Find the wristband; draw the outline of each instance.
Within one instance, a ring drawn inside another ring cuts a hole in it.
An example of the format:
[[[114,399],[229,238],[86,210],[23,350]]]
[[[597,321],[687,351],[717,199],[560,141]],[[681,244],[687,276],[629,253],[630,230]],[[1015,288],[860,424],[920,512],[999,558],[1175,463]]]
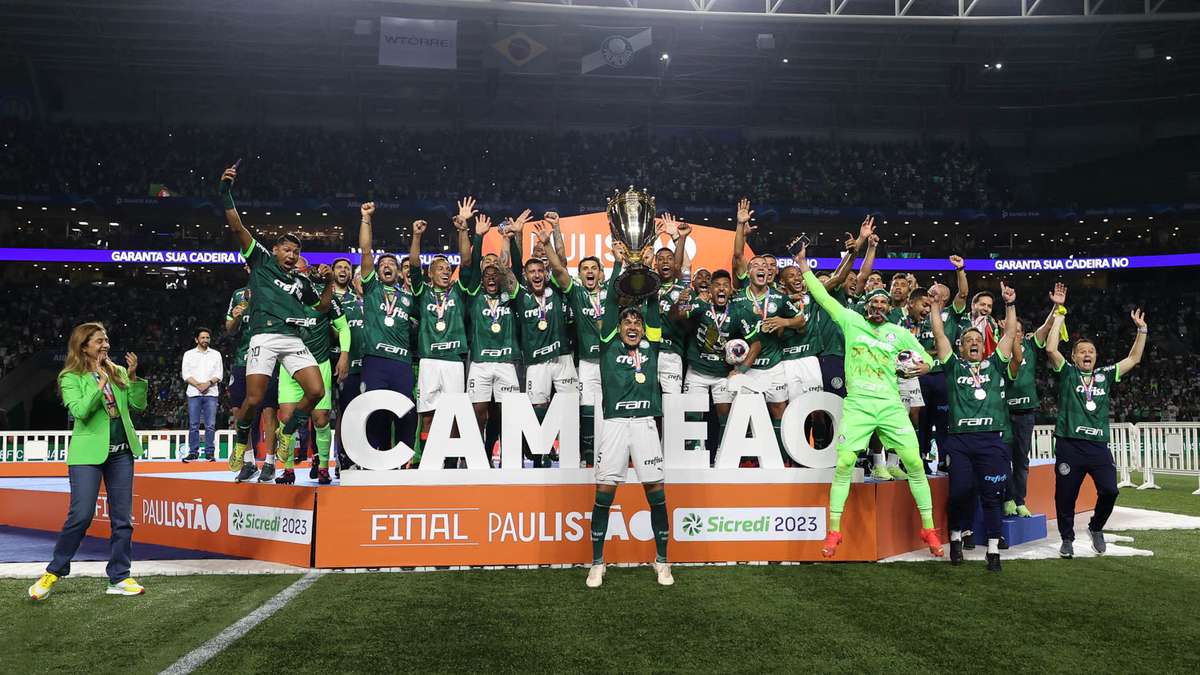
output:
[[[1148,334],[1148,328],[1146,327],[1138,327],[1137,329],[1137,333],[1142,334]]]
[[[1054,311],[1057,315],[1065,316],[1068,312],[1065,305],[1058,305]]]
[[[1007,302],[1006,300],[1005,305],[1007,307],[1014,307],[1016,303],[1015,302]]]

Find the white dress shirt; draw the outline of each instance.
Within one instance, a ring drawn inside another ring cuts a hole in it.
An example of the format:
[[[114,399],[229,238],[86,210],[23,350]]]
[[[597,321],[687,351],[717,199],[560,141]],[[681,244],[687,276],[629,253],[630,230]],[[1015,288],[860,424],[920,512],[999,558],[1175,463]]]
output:
[[[197,347],[186,352],[183,357],[182,366],[182,377],[186,383],[189,378],[202,383],[216,381],[203,394],[193,385],[189,383],[187,387],[187,396],[218,396],[219,383],[223,378],[223,360],[221,355],[217,350],[210,348],[202,351]]]

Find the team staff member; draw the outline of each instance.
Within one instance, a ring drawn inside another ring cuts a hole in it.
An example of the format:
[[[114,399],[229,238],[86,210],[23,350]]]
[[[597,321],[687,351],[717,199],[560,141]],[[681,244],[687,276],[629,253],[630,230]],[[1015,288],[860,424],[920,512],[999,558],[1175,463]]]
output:
[[[466,393],[464,357],[469,353],[465,320],[467,294],[462,284],[453,280],[453,271],[448,259],[439,255],[432,259],[427,274],[419,263],[421,239],[427,227],[426,221],[418,220],[413,223],[409,260],[419,261],[410,266],[410,278],[416,310],[418,358],[419,362],[417,411],[419,416],[419,434],[423,445],[436,407],[443,393]],[[461,268],[472,266],[468,222],[475,214],[473,198],[467,197],[458,203],[458,212],[454,218],[454,225],[458,233]]]
[[[312,411],[317,458],[313,460],[319,484],[326,485],[332,482],[329,459],[332,436],[330,413],[332,407],[333,379],[335,375],[339,381],[344,379],[349,370],[351,335],[348,323],[340,304],[336,299],[332,299],[329,308],[324,313],[310,308],[305,311],[310,324],[304,328],[302,336],[305,345],[317,360],[324,386],[325,394]],[[281,485],[295,483],[293,435],[284,432],[284,422],[298,413],[296,404],[304,397],[300,386],[285,370],[279,373],[279,408],[280,426],[276,431],[279,447],[276,453],[284,463],[283,473],[274,480]],[[330,357],[331,351],[330,330],[336,330],[338,336],[339,354],[335,373],[331,365]]]
[[[929,373],[920,377],[921,395],[925,405],[918,421],[918,435],[922,457],[927,459],[932,457],[932,443],[935,438],[939,448],[945,446],[948,429],[948,409],[947,386],[942,364],[934,364]],[[930,299],[944,307],[941,316],[946,334],[952,345],[957,345],[961,319],[966,310],[969,287],[963,259],[956,255],[949,258],[949,262],[955,267],[956,291],[951,302],[950,289],[941,283],[933,283],[929,289]],[[927,350],[933,348],[931,328],[923,325],[919,339]],[[944,453],[939,453],[938,465],[945,470]]]
[[[131,410],[143,411],[147,404],[147,383],[137,377],[137,354],[126,353],[127,369],[109,360],[109,339],[101,323],[83,323],[74,328],[69,339],[65,365],[58,378],[59,389],[64,405],[75,420],[67,452],[70,498],[68,514],[55,546],[52,559],[45,572],[28,590],[29,597],[36,601],[47,597],[58,580],[69,574],[71,561],[93,520],[101,481],[105,486],[110,524],[110,559],[106,569],[109,583],[106,593],[112,595],[141,595],[145,589],[130,577],[131,556],[134,455],[142,455],[142,448],[129,414]]]
[[[1071,353],[1071,364],[1057,351],[1064,315],[1056,312],[1046,342],[1045,349],[1051,370],[1059,376],[1058,411],[1055,428],[1056,481],[1055,498],[1059,532],[1062,539],[1060,554],[1064,559],[1073,557],[1075,503],[1085,474],[1091,476],[1097,491],[1097,501],[1088,529],[1093,550],[1100,555],[1106,551],[1103,529],[1119,495],[1114,461],[1109,446],[1109,390],[1140,363],[1148,333],[1143,311],[1135,308],[1130,315],[1138,330],[1128,356],[1114,365],[1097,368],[1097,352],[1095,344],[1085,338],[1077,340]]]
[[[921,469],[915,432],[899,398],[897,383],[897,358],[903,350],[923,358],[924,362],[910,365],[905,369],[908,376],[916,376],[928,371],[931,358],[910,333],[884,320],[889,306],[888,293],[880,289],[869,294],[866,318],[844,307],[827,292],[810,270],[802,246],[795,259],[803,273],[806,285],[813,298],[843,330],[846,349],[847,397],[837,445],[837,462],[830,494],[830,527],[821,553],[825,557],[832,557],[842,540],[841,519],[857,455],[866,449],[871,436],[877,433],[886,446],[896,450],[907,470],[909,486],[922,521],[921,537],[935,556],[943,556],[943,549],[934,526],[932,500],[926,475]]]
[[[1016,377],[1009,387],[1007,400],[1010,422],[1013,434],[1011,462],[1012,466],[1004,510],[1006,516],[1032,517],[1032,513],[1025,506],[1029,460],[1033,439],[1033,429],[1040,402],[1036,386],[1037,353],[1044,348],[1056,312],[1065,312],[1066,286],[1058,282],[1050,296],[1053,306],[1042,325],[1032,334],[1026,333],[1018,321],[1016,340],[1021,344],[1023,357],[1017,365],[1018,369]]]
[[[595,470],[596,492],[591,522],[593,561],[586,580],[588,588],[600,587],[605,573],[603,551],[610,511],[618,485],[624,481],[632,457],[635,471],[647,497],[656,547],[656,558],[653,566],[658,584],[668,586],[674,583],[667,555],[670,526],[664,487],[663,455],[655,420],[662,415],[662,391],[651,375],[657,373],[658,341],[661,332],[657,302],[642,303],[646,308],[646,317],[636,304],[620,307],[614,292],[605,297],[601,332],[602,338],[601,367],[604,421],[597,446]]]
[[[1014,289],[1002,284],[1002,294],[1006,307],[1004,333],[991,356],[984,357],[984,336],[977,328],[969,328],[961,335],[959,351],[956,355],[942,323],[940,305],[933,305],[931,316],[938,360],[946,365],[950,425],[946,449],[949,460],[950,500],[950,562],[956,565],[963,562],[963,531],[969,529],[974,518],[976,493],[982,505],[987,534],[987,570],[1000,572],[1001,511],[1011,463],[1006,436],[1009,430],[1005,384],[1012,379],[1023,356],[1021,343],[1016,341],[1018,326],[1015,305],[1016,295]]]
[[[413,294],[401,282],[401,265],[394,255],[382,254],[377,264],[373,257],[372,240],[372,221],[374,203],[362,206],[359,239],[361,253],[359,277],[363,293],[365,347],[363,352],[362,391],[389,390],[411,397],[414,384],[410,348],[410,334],[414,313]],[[401,441],[412,447],[415,443],[415,412],[410,411],[394,426],[390,415],[375,415],[373,421],[368,423],[367,437],[376,450],[386,450]]]
[[[303,414],[309,414],[325,393],[317,363],[300,338],[300,328],[307,323],[304,307],[312,307],[322,312],[328,309],[332,295],[332,283],[318,296],[307,277],[296,273],[301,248],[299,239],[290,234],[279,237],[269,253],[243,225],[232,196],[232,185],[236,177],[236,169],[232,167],[224,172],[219,187],[227,222],[239,243],[243,257],[251,269],[249,287],[255,300],[250,308],[251,317],[248,329],[251,334],[246,367],[246,397],[236,422],[235,455],[243,457],[247,448],[250,428],[256,410],[263,400],[272,376],[279,364],[302,386],[303,396],[297,407]],[[292,416],[284,425],[285,434],[294,433],[300,421],[300,416]],[[318,270],[318,276],[330,281],[333,272],[323,264]]]
[[[503,257],[483,256],[480,264],[460,265],[461,272],[459,282],[467,295],[466,308],[470,356],[467,378],[467,389],[481,433],[485,431],[491,421],[491,402],[501,402],[503,394],[520,392],[520,384],[514,362],[520,353],[512,302],[517,287],[516,268],[520,259],[519,245],[511,233],[504,232],[504,245],[510,250]],[[472,260],[482,252],[483,239],[492,226],[490,218],[483,214],[476,216],[475,231],[471,244]],[[490,463],[493,447],[485,444],[485,451]],[[501,406],[497,406],[496,417],[500,415]]]

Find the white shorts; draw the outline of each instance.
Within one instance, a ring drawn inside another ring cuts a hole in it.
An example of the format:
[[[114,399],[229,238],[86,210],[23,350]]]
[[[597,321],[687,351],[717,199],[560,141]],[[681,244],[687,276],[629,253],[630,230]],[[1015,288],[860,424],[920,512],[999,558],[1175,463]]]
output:
[[[783,362],[787,384],[789,401],[797,399],[810,392],[823,390],[823,379],[819,359],[815,355],[798,359],[787,360]]]
[[[682,390],[683,394],[694,393],[704,393],[709,396],[714,404],[730,404],[733,400],[733,393],[729,390],[727,377],[712,376],[699,373],[694,370],[689,370],[685,378]]]
[[[682,355],[663,352],[658,355],[658,376],[662,393],[681,393],[683,382],[683,364]]]
[[[317,367],[317,362],[309,350],[298,336],[282,334],[259,334],[251,337],[246,356],[246,374],[272,376],[279,362],[289,375],[294,375],[298,371],[308,367]]]
[[[581,396],[581,405],[601,406],[602,402],[602,388],[599,361],[595,360],[580,359],[578,368]]]
[[[432,412],[435,408],[443,393],[465,393],[464,372],[463,362],[456,360],[445,360],[429,358],[424,358],[419,361],[418,395],[417,408],[418,413]]]
[[[784,364],[781,362],[768,369],[751,369],[729,379],[728,386],[733,393],[762,393],[768,403],[788,402],[788,384]]]
[[[631,457],[639,481],[643,483],[653,483],[664,481],[663,454],[655,420],[649,417],[606,419],[601,429],[595,452],[595,483],[613,485],[624,483]]]
[[[472,362],[469,366],[466,390],[472,403],[484,403],[494,400],[499,402],[504,393],[520,392],[520,386],[515,367],[512,363],[484,362]]]
[[[561,355],[553,359],[542,363],[529,365],[526,370],[526,391],[533,405],[544,405],[550,402],[552,385],[554,393],[578,392],[579,380],[571,355]]]
[[[924,402],[919,380],[918,376],[913,378],[898,378],[898,385],[901,401],[907,409],[924,406]]]

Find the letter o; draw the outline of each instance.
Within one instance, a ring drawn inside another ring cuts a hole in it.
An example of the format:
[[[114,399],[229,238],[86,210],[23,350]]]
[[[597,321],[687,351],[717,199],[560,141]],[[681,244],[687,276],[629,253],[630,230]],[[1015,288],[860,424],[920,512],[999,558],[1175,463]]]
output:
[[[403,440],[389,450],[378,450],[371,445],[366,434],[366,426],[369,415],[377,411],[390,411],[402,418],[415,407],[410,398],[397,392],[388,390],[373,390],[361,394],[354,398],[346,410],[342,428],[342,450],[346,452],[353,462],[362,468],[374,470],[388,470],[399,469],[413,458],[415,454],[410,446]]]
[[[782,436],[786,451],[791,458],[803,466],[814,468],[833,468],[836,464],[836,437],[841,421],[844,399],[838,395],[822,391],[814,391],[806,394],[791,402],[786,409],[782,421]],[[804,435],[804,423],[812,413],[820,411],[828,413],[833,420],[833,431],[829,445],[819,449],[811,447]]]

